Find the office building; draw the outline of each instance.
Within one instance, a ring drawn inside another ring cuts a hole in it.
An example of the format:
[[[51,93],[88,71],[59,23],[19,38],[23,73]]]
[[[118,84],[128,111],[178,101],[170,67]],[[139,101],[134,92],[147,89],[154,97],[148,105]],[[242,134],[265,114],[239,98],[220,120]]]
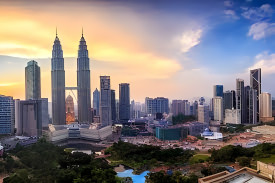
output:
[[[41,104],[42,116],[42,128],[44,127],[48,128],[49,122],[50,122],[49,119],[48,103],[48,98],[42,98],[37,100],[41,100]]]
[[[272,99],[272,115],[274,118],[275,114],[275,99],[273,97]]]
[[[223,97],[224,95],[223,100],[224,98],[224,110],[229,109],[236,109],[236,98],[235,91],[233,90],[229,91],[224,92]]]
[[[168,115],[169,111],[169,102],[168,98],[161,97],[153,98],[146,97],[145,100],[145,110],[147,114],[155,115],[157,113],[167,113]]]
[[[52,123],[55,125],[63,125],[66,123],[65,102],[65,75],[64,64],[63,51],[58,37],[56,33],[56,37],[54,43],[52,52],[51,67],[51,75],[52,95]]]
[[[42,128],[44,122],[44,126],[48,125],[48,121],[46,120],[49,120],[48,116],[48,112],[49,111],[44,108],[46,105],[47,99],[39,99],[35,100],[30,100],[20,101],[20,118],[17,131],[17,135],[28,136],[41,136],[42,134]]]
[[[119,120],[126,121],[128,121],[130,118],[130,90],[129,83],[123,83],[119,84]]]
[[[223,97],[223,85],[214,85],[213,88],[213,97]]]
[[[92,122],[91,111],[91,99],[90,78],[90,64],[87,47],[86,42],[83,36],[83,30],[82,32],[82,37],[81,37],[79,46],[77,62],[77,86],[78,106],[78,118],[79,122]]]
[[[193,114],[192,115],[196,117],[197,120],[198,116],[198,103],[199,102],[195,101],[193,103]]]
[[[258,105],[257,94],[257,90],[255,89],[250,88],[249,93],[249,97],[248,114],[248,119],[247,124],[257,124],[258,122],[259,121],[257,117],[258,117],[258,107],[257,103]]]
[[[250,70],[250,86],[252,90],[253,88],[256,92],[257,99],[256,101],[257,105],[256,109],[257,107],[256,119],[258,123],[259,121],[259,96],[261,93],[261,70],[259,67],[258,69]]]
[[[14,102],[14,111],[15,125],[14,125],[16,130],[14,131],[17,131],[20,118],[20,100],[19,99],[15,99]]]
[[[213,98],[214,110],[214,120],[217,121],[223,121],[223,98],[218,96]]]
[[[265,93],[261,93],[259,97],[259,102],[260,110],[259,108],[260,116],[260,121],[265,122],[273,121],[275,119],[272,116],[272,105],[271,94],[269,93],[263,92]]]
[[[0,134],[12,134],[14,133],[15,119],[15,115],[14,102],[13,97],[8,96],[0,95]]]
[[[198,122],[207,123],[208,125],[210,121],[209,114],[209,106],[205,104],[201,105],[198,105]]]
[[[73,97],[70,95],[68,95],[66,99],[66,124],[72,124],[70,123],[75,122],[75,117],[74,104]]]
[[[99,109],[100,114],[100,118],[101,126],[104,127],[110,125],[112,125],[112,118],[111,101],[111,97],[110,80],[110,76],[100,76],[100,111]]]
[[[37,62],[33,60],[28,62],[26,67],[25,68],[25,96],[26,100],[31,99],[37,99],[41,98],[41,83],[40,72],[40,68],[37,63]]]
[[[247,116],[246,118],[245,111],[245,107],[246,109],[245,102],[245,95],[244,84],[244,80],[238,78],[237,80],[236,78],[236,109],[239,109],[241,112],[241,121],[244,121],[245,123]]]
[[[93,93],[93,107],[95,111],[95,115],[98,116],[99,114],[99,109],[100,97],[100,93],[97,88],[96,88]]]
[[[111,90],[111,109],[112,117],[112,121],[116,121],[117,120],[116,109],[116,103],[115,94],[115,90]]]
[[[225,109],[225,116],[224,123],[227,124],[241,124],[241,110],[239,109]]]

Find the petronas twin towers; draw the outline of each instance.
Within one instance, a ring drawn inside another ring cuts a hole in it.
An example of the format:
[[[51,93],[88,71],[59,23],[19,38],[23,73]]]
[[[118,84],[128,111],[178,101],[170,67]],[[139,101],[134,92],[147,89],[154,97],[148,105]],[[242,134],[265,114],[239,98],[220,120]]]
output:
[[[63,125],[66,123],[65,104],[65,75],[64,64],[63,51],[58,37],[56,33],[56,37],[54,43],[52,52],[51,67],[51,72],[52,94],[52,121],[54,125]],[[79,122],[92,122],[91,115],[91,109],[90,74],[90,69],[88,53],[86,42],[83,36],[83,31],[82,36],[80,40],[77,62],[77,86],[78,108],[78,118]]]

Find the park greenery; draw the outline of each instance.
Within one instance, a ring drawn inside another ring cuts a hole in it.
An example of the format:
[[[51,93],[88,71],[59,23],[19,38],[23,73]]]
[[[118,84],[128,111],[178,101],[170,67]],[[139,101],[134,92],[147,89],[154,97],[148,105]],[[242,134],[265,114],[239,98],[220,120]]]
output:
[[[93,155],[89,155],[79,152],[71,153],[65,152],[63,147],[59,147],[47,142],[43,139],[40,139],[38,143],[29,147],[24,148],[20,146],[18,146],[11,152],[4,154],[3,161],[0,161],[0,172],[11,175],[3,180],[4,183],[49,183],[53,182],[60,183],[66,182],[67,183],[73,182],[74,183],[91,183],[98,182],[103,183],[120,182],[120,178],[116,177],[116,173],[106,160],[102,159],[95,159]]]
[[[218,150],[214,149],[210,151],[211,155],[211,160],[216,163],[219,162],[233,162],[237,161],[242,166],[250,166],[250,161],[253,160],[255,161],[270,158],[271,162],[273,161],[272,157],[274,157],[275,153],[275,144],[265,143],[263,143],[251,148],[244,148],[240,146],[235,146],[231,145],[225,146]]]
[[[196,117],[192,115],[189,115],[179,114],[177,115],[172,117],[172,121],[173,125],[187,123],[185,122],[195,121],[196,119]]]
[[[105,154],[110,154],[109,160],[111,160],[114,164],[123,164],[130,167],[134,169],[136,173],[141,172],[148,169],[162,165],[174,165],[172,166],[182,165],[188,162],[189,158],[193,156],[194,152],[190,150],[184,150],[179,148],[171,149],[173,148],[167,149],[162,149],[158,146],[144,145],[140,145],[140,146],[120,141],[117,143],[115,143],[105,151]]]

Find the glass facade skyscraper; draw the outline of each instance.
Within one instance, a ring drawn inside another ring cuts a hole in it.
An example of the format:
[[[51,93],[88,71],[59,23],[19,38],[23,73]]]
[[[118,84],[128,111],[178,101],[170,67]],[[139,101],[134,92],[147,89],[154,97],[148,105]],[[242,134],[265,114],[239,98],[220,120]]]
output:
[[[65,75],[64,64],[63,51],[58,37],[57,34],[54,43],[52,52],[51,67],[51,74],[52,94],[52,121],[54,125],[63,125],[66,123],[65,102]]]
[[[26,67],[25,68],[25,96],[26,100],[31,99],[37,99],[41,98],[41,85],[40,72],[40,68],[37,63],[37,62],[33,60],[28,62]]]
[[[107,126],[112,124],[112,118],[111,101],[111,97],[110,80],[110,76],[100,76],[100,117],[101,125],[102,127]]]
[[[214,85],[213,88],[213,97],[223,97],[223,85]]]
[[[119,120],[128,121],[130,118],[130,92],[129,83],[122,83],[120,84],[119,85]]]
[[[15,110],[13,97],[6,96],[2,95],[0,95],[0,134],[12,134],[14,133],[15,117]]]
[[[79,122],[92,122],[91,111],[91,103],[90,74],[90,64],[86,42],[84,38],[82,32],[82,37],[81,37],[79,46],[77,62],[77,83],[78,103],[78,118]]]
[[[100,93],[97,88],[96,88],[93,93],[93,108],[95,111],[95,115],[98,116],[99,114],[99,106],[100,100],[99,102],[100,98]]]

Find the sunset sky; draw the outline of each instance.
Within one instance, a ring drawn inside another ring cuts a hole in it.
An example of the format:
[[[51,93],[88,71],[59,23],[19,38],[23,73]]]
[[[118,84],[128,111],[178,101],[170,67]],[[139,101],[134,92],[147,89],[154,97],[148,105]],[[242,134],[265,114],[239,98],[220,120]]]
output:
[[[275,0],[239,0],[233,1],[211,0],[182,0],[178,1],[146,0],[134,0],[130,1],[122,0],[49,0],[45,1],[39,0],[5,0],[0,0],[0,94],[10,95],[16,98],[24,99],[25,94],[24,83],[24,69],[28,61],[35,59],[41,68],[42,96],[51,99],[51,80],[50,63],[52,47],[55,36],[56,26],[63,49],[65,60],[66,86],[76,86],[76,63],[77,51],[82,29],[88,46],[91,69],[91,91],[99,87],[99,75],[111,75],[111,87],[117,91],[116,95],[118,99],[118,83],[130,82],[131,99],[143,102],[145,97],[167,97],[171,99],[190,99],[201,96],[212,97],[213,84],[223,84],[226,91],[236,89],[235,78],[241,78],[245,80],[245,84],[249,84],[249,69],[262,68],[262,90],[275,96]]]

